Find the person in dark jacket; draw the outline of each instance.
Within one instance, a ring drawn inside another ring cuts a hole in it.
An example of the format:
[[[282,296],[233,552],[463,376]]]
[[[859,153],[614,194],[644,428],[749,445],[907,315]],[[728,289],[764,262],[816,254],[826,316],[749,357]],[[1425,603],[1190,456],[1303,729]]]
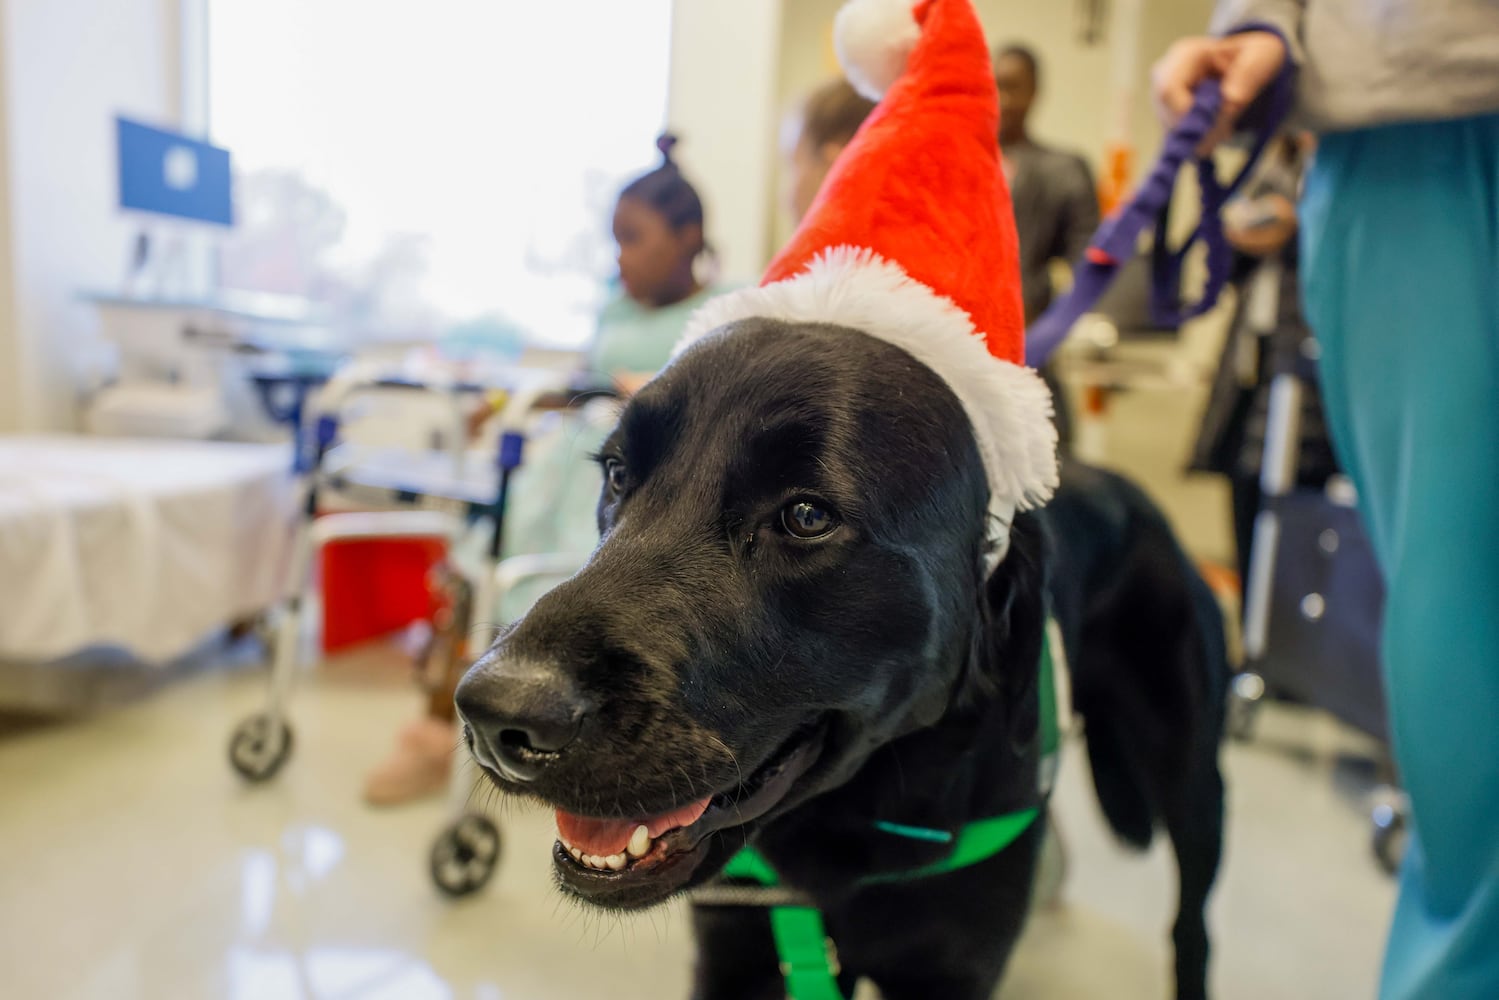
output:
[[[1006,179],[1009,183],[1019,241],[1022,288],[1026,325],[1032,324],[1050,304],[1055,294],[1051,271],[1054,262],[1060,260],[1071,266],[1081,257],[1099,224],[1098,200],[1092,173],[1083,157],[1039,143],[1032,137],[1028,125],[1030,113],[1039,93],[1041,70],[1037,55],[1026,46],[1012,43],[995,51],[994,70],[1001,105],[1000,142]],[[1066,448],[1073,433],[1070,409],[1061,386],[1048,365],[1041,371],[1053,393],[1060,443]]]

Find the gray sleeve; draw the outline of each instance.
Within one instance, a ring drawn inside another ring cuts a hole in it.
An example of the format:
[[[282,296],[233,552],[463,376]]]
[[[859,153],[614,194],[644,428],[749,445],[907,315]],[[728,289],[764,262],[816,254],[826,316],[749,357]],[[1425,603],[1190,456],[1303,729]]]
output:
[[[1210,23],[1210,33],[1217,35],[1225,34],[1246,23],[1259,22],[1277,28],[1287,41],[1292,59],[1298,65],[1304,64],[1304,51],[1301,39],[1301,30],[1308,0],[1217,0]]]
[[[1063,202],[1063,217],[1056,254],[1070,265],[1076,263],[1082,256],[1098,227],[1100,219],[1097,189],[1087,162],[1080,157],[1073,157],[1074,170],[1069,172],[1069,180]]]

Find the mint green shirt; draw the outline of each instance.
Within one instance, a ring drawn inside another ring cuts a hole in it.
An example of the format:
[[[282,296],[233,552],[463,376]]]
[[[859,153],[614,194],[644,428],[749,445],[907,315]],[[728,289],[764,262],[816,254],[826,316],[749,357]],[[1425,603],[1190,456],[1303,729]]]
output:
[[[610,375],[623,372],[655,372],[665,366],[692,313],[705,302],[729,289],[723,286],[707,286],[682,301],[663,307],[647,307],[622,294],[615,295],[601,310],[596,336],[589,358],[590,369]]]
[[[599,540],[595,513],[602,479],[599,467],[591,458],[602,446],[617,419],[617,403],[598,400],[577,413],[555,414],[541,421],[526,444],[525,462],[514,474],[508,499],[502,557],[538,553],[575,555],[580,568]],[[646,308],[620,294],[610,300],[600,313],[597,335],[590,356],[590,368],[604,374],[656,372],[666,364],[692,313],[707,300],[731,288],[716,284],[680,302],[663,308]],[[530,578],[500,600],[498,607],[481,611],[495,621],[507,622],[517,619],[540,595],[560,582],[560,578]],[[471,579],[485,572],[485,551],[491,527],[481,519],[454,548],[452,558]]]

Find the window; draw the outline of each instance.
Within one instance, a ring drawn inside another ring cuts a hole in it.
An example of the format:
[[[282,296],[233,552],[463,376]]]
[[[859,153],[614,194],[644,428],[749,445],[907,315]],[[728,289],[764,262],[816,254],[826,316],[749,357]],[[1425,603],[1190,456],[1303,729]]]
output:
[[[236,166],[237,226],[220,250],[219,279],[223,289],[303,295],[326,307],[346,334],[358,339],[406,340],[450,336],[562,346],[585,345],[614,267],[608,220],[619,185],[651,164],[666,105],[671,0],[552,0],[524,3],[495,0],[208,0],[208,108],[212,140],[231,149]]]

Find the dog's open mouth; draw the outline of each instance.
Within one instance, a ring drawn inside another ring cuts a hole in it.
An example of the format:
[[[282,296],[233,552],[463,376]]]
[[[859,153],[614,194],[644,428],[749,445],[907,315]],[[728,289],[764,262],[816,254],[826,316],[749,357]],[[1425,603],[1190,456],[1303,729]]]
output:
[[[554,862],[564,886],[596,902],[620,907],[652,904],[684,886],[707,855],[708,840],[714,832],[748,824],[774,809],[822,754],[824,731],[821,727],[792,739],[764,765],[736,787],[656,815],[626,818],[599,818],[579,816],[557,809],[558,838],[553,849]]]

